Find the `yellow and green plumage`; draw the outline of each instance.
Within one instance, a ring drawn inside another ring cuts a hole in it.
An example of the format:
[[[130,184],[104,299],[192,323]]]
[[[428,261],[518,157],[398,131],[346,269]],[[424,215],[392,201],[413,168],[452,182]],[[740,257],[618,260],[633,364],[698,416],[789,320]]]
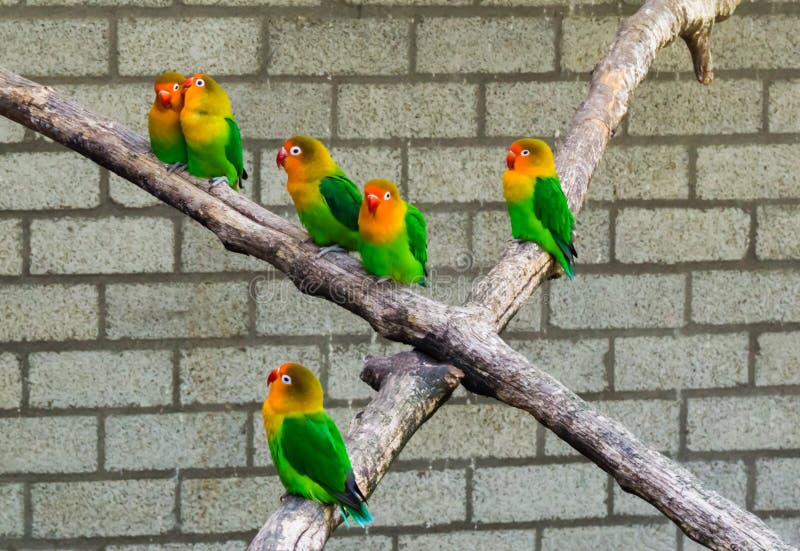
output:
[[[418,209],[402,199],[396,186],[388,180],[376,179],[366,183],[358,221],[360,237],[359,252],[365,269],[372,274],[383,277],[389,277],[404,283],[417,283],[426,287],[427,267],[427,247],[426,224],[424,217]]]
[[[557,174],[552,151],[544,141],[531,138],[516,140],[510,147],[506,160],[508,169],[503,176],[503,189],[512,228],[512,236],[517,239],[536,242],[542,249],[554,256],[570,279],[574,279],[573,261],[578,256],[573,244],[574,217],[570,211]]]
[[[287,363],[270,372],[268,379],[269,393],[262,407],[262,415],[272,459],[281,481],[289,492],[322,503],[339,505],[346,520],[349,516],[362,526],[372,521],[372,517],[366,506],[366,499],[356,483],[344,442],[335,424],[323,409],[323,391],[319,381],[310,370],[296,363]]]
[[[156,96],[153,104],[148,114],[148,129],[152,149],[157,158],[168,165],[185,164],[187,160],[187,146],[183,134],[180,121],[180,115],[183,105],[183,84],[186,78],[180,73],[170,71],[160,74],[154,85]]]
[[[241,136],[238,126],[233,116],[229,99],[223,88],[210,77],[204,74],[197,74],[185,81],[184,107],[181,112],[180,120],[183,133],[187,144],[189,173],[198,177],[212,179],[212,183],[226,182],[236,191],[242,186],[242,181],[248,178],[243,162],[243,152]]]
[[[300,220],[315,243],[320,246],[338,245],[349,250],[356,250],[358,246],[358,219],[362,196],[357,187],[336,164],[325,146],[317,139],[304,136],[294,136],[286,141],[276,157],[277,167],[283,167],[287,173],[287,189],[293,201]]]

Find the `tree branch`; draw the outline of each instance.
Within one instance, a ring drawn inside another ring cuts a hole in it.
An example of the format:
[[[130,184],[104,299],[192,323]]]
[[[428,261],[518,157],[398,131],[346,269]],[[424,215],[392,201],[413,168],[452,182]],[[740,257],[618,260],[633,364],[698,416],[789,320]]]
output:
[[[497,334],[553,267],[549,258],[531,244],[511,246],[495,269],[476,288],[467,307],[449,307],[416,294],[408,288],[374,282],[353,259],[334,254],[315,260],[316,248],[303,242],[304,232],[224,186],[210,190],[205,182],[167,174],[149,153],[147,143],[130,131],[60,99],[52,91],[0,70],[0,112],[75,149],[198,220],[215,233],[229,249],[262,258],[286,273],[302,292],[325,297],[366,319],[376,331],[390,339],[411,344],[440,361],[452,363],[464,372],[464,386],[530,412],[554,432],[615,477],[623,488],[644,498],[676,522],[691,537],[715,549],[789,549],[760,520],[716,494],[704,490],[692,475],[639,441],[621,425],[597,413],[572,392],[508,347]],[[570,205],[576,212],[582,204],[590,176],[626,110],[630,94],[646,73],[658,49],[712,14],[734,9],[737,0],[651,0],[624,24],[608,56],[595,70],[589,95],[576,114],[557,161]],[[426,396],[427,406],[419,411],[411,395],[406,405],[368,406],[360,418],[365,430],[353,429],[348,440],[359,478],[370,492],[408,436],[447,397],[447,392],[425,394],[421,386],[417,401]],[[310,504],[296,505],[290,500],[273,519],[272,527],[285,524],[287,509],[301,507],[308,515],[296,517],[295,539],[299,531],[314,535],[315,542],[323,542],[339,518]],[[387,410],[393,413],[391,424],[381,430],[397,445],[366,450],[357,443]],[[264,537],[253,549],[275,548]]]

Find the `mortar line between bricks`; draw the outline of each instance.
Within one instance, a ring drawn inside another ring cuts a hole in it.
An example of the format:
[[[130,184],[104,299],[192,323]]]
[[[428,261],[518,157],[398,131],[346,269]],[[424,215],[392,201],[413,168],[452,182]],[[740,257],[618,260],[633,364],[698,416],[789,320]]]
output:
[[[105,425],[106,419],[106,415],[102,410],[98,412],[96,419],[97,423],[97,467],[96,471],[100,476],[106,471],[105,444],[105,439],[106,429]]]
[[[415,15],[410,18],[407,34],[408,38],[408,48],[407,52],[408,64],[408,74],[413,75],[417,73],[417,51],[418,31],[419,17]]]
[[[329,122],[330,128],[330,134],[329,139],[332,144],[338,139],[339,131],[338,125],[339,111],[338,105],[339,101],[340,85],[337,79],[331,79],[330,106],[330,118]]]
[[[171,220],[172,224],[173,252],[173,266],[172,273],[179,274],[183,273],[183,257],[182,253],[184,232],[183,229],[184,220],[180,217],[173,216]]]
[[[748,246],[745,254],[745,258],[757,263],[759,259],[757,255],[758,229],[758,208],[756,205],[752,205],[747,209],[748,211],[750,224],[748,234]]]
[[[677,392],[677,400],[679,404],[678,435],[678,452],[677,456],[678,460],[683,462],[687,459],[688,446],[687,442],[688,438],[688,400],[684,393],[679,389]]]
[[[173,408],[182,409],[183,405],[181,399],[181,378],[180,365],[181,347],[173,345],[171,352],[171,373],[172,377],[171,384],[171,396]]]
[[[769,89],[772,82],[770,78],[764,78],[762,82],[763,89],[762,90],[762,132],[767,134],[770,133],[769,114],[769,104],[770,100]]]
[[[744,461],[747,478],[746,479],[745,506],[746,510],[751,511],[755,510],[756,487],[757,481],[757,472],[755,459],[749,458]]]
[[[760,351],[760,346],[758,340],[758,333],[752,330],[748,332],[748,347],[747,370],[748,385],[752,387],[756,387],[756,372],[757,356]]]
[[[106,284],[101,280],[96,284],[97,296],[97,341],[103,341],[108,337],[107,328],[107,323],[108,313],[106,295]]]
[[[246,466],[250,468],[254,467],[255,448],[254,431],[253,427],[254,421],[254,413],[250,410],[247,415],[246,426],[245,428],[246,432],[245,436],[246,442]]]
[[[25,538],[32,538],[33,534],[33,515],[31,482],[25,482],[23,485],[23,511],[24,533]]]
[[[107,20],[108,22],[108,31],[109,35],[108,46],[108,74],[111,79],[119,75],[118,56],[119,47],[118,34],[118,21],[115,13],[111,11]]]
[[[676,551],[684,551],[684,536],[682,531],[679,526],[675,526],[676,542]]]
[[[696,146],[689,146],[687,149],[687,156],[688,160],[687,167],[687,172],[688,194],[687,200],[693,202],[697,201],[697,168],[698,152]]]
[[[614,478],[610,474],[606,473],[606,497],[605,501],[606,505],[606,516],[612,516],[614,513]]]
[[[181,533],[183,525],[182,510],[182,493],[183,477],[180,469],[176,467],[175,472],[174,507],[173,513],[174,517],[174,526],[173,528],[176,533]]]
[[[472,465],[468,465],[465,470],[465,522],[468,524],[474,524],[474,469]]]
[[[608,348],[604,356],[603,360],[606,370],[607,387],[609,392],[615,393],[616,389],[615,379],[616,361],[616,338],[612,335],[608,340]]]
[[[543,528],[537,527],[535,530],[535,545],[534,547],[535,551],[542,551],[543,541]]]
[[[31,275],[31,263],[32,259],[31,240],[31,221],[29,217],[25,216],[25,217],[20,218],[21,230],[21,254],[22,260],[21,275],[26,277]]]

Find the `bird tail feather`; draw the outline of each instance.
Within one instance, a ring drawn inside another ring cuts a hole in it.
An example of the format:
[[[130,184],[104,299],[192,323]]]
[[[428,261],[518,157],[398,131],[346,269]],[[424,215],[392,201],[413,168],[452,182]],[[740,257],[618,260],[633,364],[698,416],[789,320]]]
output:
[[[577,253],[572,243],[568,243],[563,240],[554,234],[553,237],[563,256],[563,262],[561,262],[563,269],[570,280],[574,280],[574,273],[573,268],[574,258],[577,257]]]
[[[342,513],[346,523],[348,518],[348,517],[354,519],[359,526],[364,527],[372,522],[373,518],[367,507],[366,503],[362,502],[358,510],[347,505],[342,505]]]

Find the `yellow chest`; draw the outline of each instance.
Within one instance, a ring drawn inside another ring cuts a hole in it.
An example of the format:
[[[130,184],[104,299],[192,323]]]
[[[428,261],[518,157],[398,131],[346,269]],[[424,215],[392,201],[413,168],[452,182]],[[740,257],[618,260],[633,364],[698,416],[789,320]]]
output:
[[[401,233],[404,229],[405,219],[407,208],[403,205],[386,212],[377,212],[375,216],[369,213],[366,207],[362,207],[359,218],[359,230],[362,238],[367,242],[373,244],[384,244],[394,241]]]
[[[153,106],[150,111],[148,117],[148,127],[151,134],[161,139],[166,139],[171,137],[175,132],[180,130],[180,113],[170,109],[159,109]]]
[[[532,195],[535,178],[528,175],[521,174],[515,171],[507,170],[503,176],[503,188],[504,196],[507,202],[514,203],[525,200]]]
[[[187,142],[196,143],[206,143],[218,139],[222,136],[226,136],[229,130],[228,125],[224,117],[213,116],[198,112],[187,112],[184,108],[180,120],[184,136]]]
[[[287,182],[287,189],[294,203],[297,210],[302,211],[306,210],[312,206],[318,204],[322,199],[319,187],[316,183],[309,183],[303,180],[289,178]]]

